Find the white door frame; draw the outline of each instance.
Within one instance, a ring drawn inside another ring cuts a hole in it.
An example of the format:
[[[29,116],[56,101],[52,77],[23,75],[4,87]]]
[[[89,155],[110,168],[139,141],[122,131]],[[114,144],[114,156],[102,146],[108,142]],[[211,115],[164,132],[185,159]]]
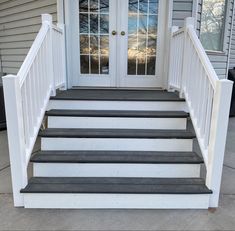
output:
[[[58,17],[60,14],[60,19],[59,23],[62,23],[63,19],[66,26],[66,35],[67,65],[68,87],[71,88],[77,80],[77,75],[80,71],[79,68],[78,61],[80,57],[78,52],[74,52],[75,48],[79,52],[79,39],[78,26],[76,26],[76,22],[72,20],[70,16],[72,11],[71,8],[71,4],[72,0],[57,0]],[[171,25],[172,17],[172,12],[173,0],[161,0],[164,6],[161,8],[164,10],[159,11],[159,15],[160,23],[164,25],[159,27],[160,31],[157,32],[163,36],[158,40],[166,43],[158,46],[158,55],[162,54],[164,58],[160,58],[158,66],[160,67],[158,75],[163,77],[161,79],[161,84],[162,88],[167,88],[167,76],[168,58],[166,54],[168,50],[169,44],[168,42],[169,38],[169,33]],[[107,86],[121,87],[122,86],[120,78],[111,78],[111,84],[107,84]],[[136,83],[136,86],[132,85],[129,87],[142,87]],[[114,77],[119,75],[118,71],[114,76]],[[121,31],[119,24],[117,29]],[[114,67],[115,72],[117,67]],[[119,62],[116,59],[115,62]],[[112,31],[112,28],[109,29]],[[118,7],[120,7],[118,3]]]

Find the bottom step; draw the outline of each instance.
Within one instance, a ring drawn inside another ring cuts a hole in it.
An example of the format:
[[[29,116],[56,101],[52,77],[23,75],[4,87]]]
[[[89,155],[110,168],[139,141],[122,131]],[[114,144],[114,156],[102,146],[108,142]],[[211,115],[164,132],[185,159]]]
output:
[[[208,208],[209,196],[212,192],[206,187],[203,179],[199,178],[90,178],[82,177],[80,178],[72,177],[63,178],[59,177],[54,178],[48,177],[36,177],[31,179],[25,189],[20,190],[24,194],[25,208],[67,208],[76,209],[76,208],[97,209],[168,209],[172,208],[177,209],[186,209],[193,208],[204,209]]]

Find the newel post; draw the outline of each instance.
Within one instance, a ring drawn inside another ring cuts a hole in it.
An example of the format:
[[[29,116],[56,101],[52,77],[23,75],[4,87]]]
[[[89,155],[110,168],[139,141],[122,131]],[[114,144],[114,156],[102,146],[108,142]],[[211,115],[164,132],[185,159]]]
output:
[[[193,17],[187,17],[184,22],[184,43],[183,54],[182,71],[182,76],[180,90],[180,97],[183,98],[184,96],[184,89],[187,77],[187,67],[188,59],[190,58],[192,58],[187,56],[187,52],[188,52],[187,48],[188,30],[189,26],[190,27],[194,29],[195,29],[195,21]]]
[[[175,48],[173,42],[173,34],[180,29],[179,28],[178,26],[172,26],[170,34],[170,42],[169,46],[170,44],[169,55],[169,63],[168,80],[168,91],[171,91],[172,89],[171,83],[171,79],[174,79],[174,77],[173,77],[175,73],[174,68],[174,52]]]
[[[52,95],[55,96],[56,94],[55,80],[54,71],[53,53],[53,36],[52,19],[52,15],[48,14],[42,14],[41,16],[42,20],[42,24],[47,24],[49,27],[50,32],[49,35],[49,48],[47,52],[48,52],[48,57],[49,61],[48,65],[49,71],[49,75],[51,80],[52,88]]]
[[[20,83],[19,77],[14,75],[9,75],[4,77],[3,78],[4,95],[5,103],[5,107],[7,122],[7,127],[8,141],[10,160],[12,183],[13,194],[14,204],[17,207],[24,206],[23,196],[19,191],[26,186],[27,182],[27,170],[26,159],[24,134],[23,117],[23,113],[21,96]]]
[[[68,83],[67,76],[67,68],[66,51],[66,47],[65,30],[65,25],[63,24],[59,24],[58,22],[57,26],[62,30],[62,43],[60,45],[62,49],[62,72],[64,79],[64,86],[60,89],[63,90],[67,90],[67,81]]]
[[[213,191],[213,193],[210,198],[209,207],[218,207],[219,198],[221,182],[223,166],[224,157],[226,141],[228,124],[229,120],[229,113],[231,100],[231,96],[233,83],[227,80],[218,80],[216,83],[212,112],[212,116],[210,132],[210,136],[208,152],[208,161],[207,170],[206,183],[207,187]]]

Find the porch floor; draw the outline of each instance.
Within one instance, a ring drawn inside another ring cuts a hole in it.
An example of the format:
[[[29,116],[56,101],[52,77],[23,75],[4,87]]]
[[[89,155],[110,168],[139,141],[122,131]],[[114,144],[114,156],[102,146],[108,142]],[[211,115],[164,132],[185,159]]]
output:
[[[161,90],[148,90],[144,89],[142,90],[110,89],[69,89],[71,90],[63,91],[59,92],[56,97],[52,97],[52,99],[57,100],[96,100],[117,101],[121,100],[132,101],[184,101],[184,99],[180,99],[178,93],[173,92],[169,92]]]

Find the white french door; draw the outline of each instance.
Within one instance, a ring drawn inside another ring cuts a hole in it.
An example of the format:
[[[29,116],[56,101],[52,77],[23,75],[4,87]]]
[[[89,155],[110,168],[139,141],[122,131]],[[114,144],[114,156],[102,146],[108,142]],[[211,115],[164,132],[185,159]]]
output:
[[[163,46],[164,39],[162,27],[165,27],[164,17],[162,14],[166,0],[78,0],[73,2],[72,7],[70,7],[71,18],[70,19],[70,26],[73,25],[72,40],[74,45],[71,49],[74,68],[72,86],[90,86],[113,87],[162,87],[162,74],[160,60],[164,58],[160,48]]]

